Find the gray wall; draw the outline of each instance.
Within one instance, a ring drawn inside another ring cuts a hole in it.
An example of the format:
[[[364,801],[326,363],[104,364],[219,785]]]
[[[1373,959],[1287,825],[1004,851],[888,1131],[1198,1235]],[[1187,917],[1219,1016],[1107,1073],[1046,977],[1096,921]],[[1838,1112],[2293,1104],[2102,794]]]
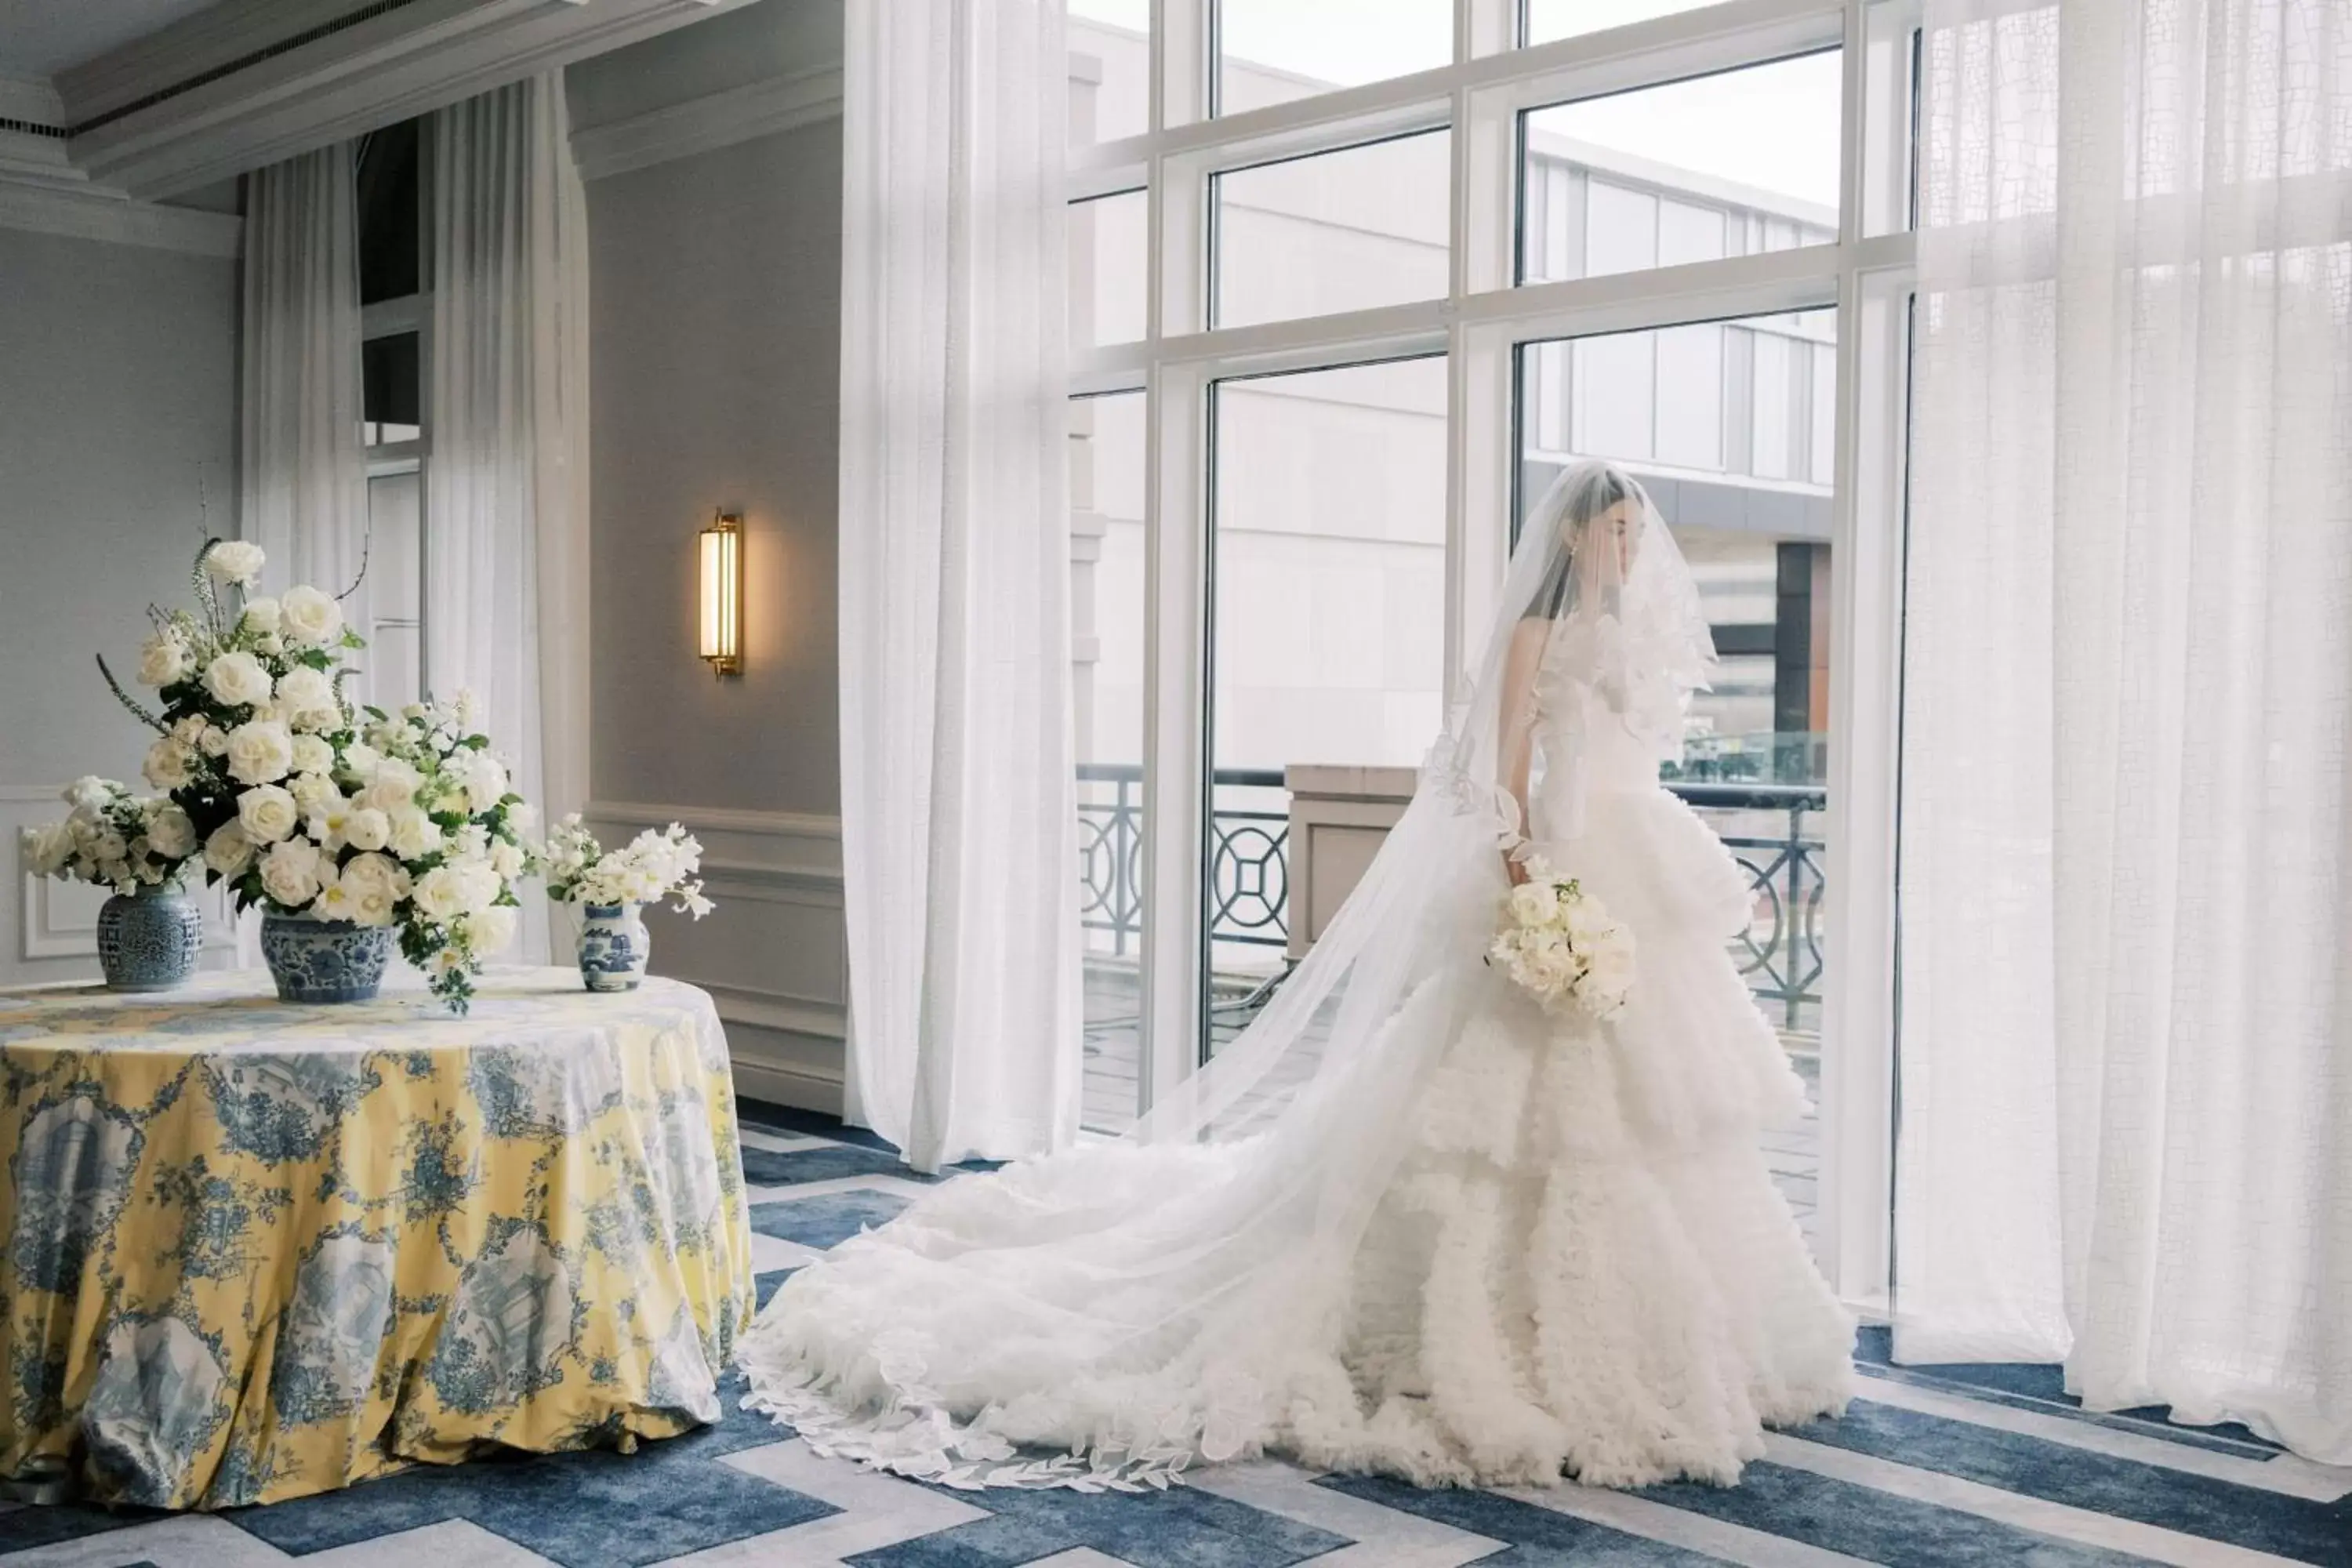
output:
[[[700,924],[653,912],[654,967],[709,989],[725,1020],[742,1094],[828,1110],[839,1109],[845,989],[839,870],[836,572],[841,137],[837,114],[764,135],[760,100],[772,86],[839,67],[839,0],[769,0],[573,68],[567,78],[576,146],[593,177],[597,146],[697,125],[679,156],[590,180],[593,675],[591,819],[607,842],[675,817],[700,835],[716,913]],[[745,516],[746,658],[742,676],[720,681],[696,658],[695,536],[721,507]]]
[[[126,680],[135,667],[148,603],[181,603],[199,535],[198,475],[209,489],[214,529],[234,531],[237,271],[235,260],[0,227],[0,857],[17,882],[0,901],[0,984],[97,974],[89,926],[99,900],[89,890],[29,881],[19,870],[17,828],[63,813],[51,792],[86,772],[137,783],[148,735],[106,692],[91,657],[103,651]]]

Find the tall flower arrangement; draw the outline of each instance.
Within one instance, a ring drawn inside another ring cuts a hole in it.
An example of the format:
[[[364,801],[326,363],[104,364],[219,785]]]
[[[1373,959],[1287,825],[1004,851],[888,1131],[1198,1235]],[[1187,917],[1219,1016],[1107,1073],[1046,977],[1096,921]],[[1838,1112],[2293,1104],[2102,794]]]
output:
[[[138,679],[157,690],[163,709],[152,713],[105,671],[119,700],[159,733],[144,762],[145,778],[184,812],[201,842],[209,881],[228,883],[237,907],[370,927],[396,927],[403,954],[427,973],[434,992],[463,1012],[484,960],[512,939],[519,910],[514,883],[528,869],[529,810],[478,731],[468,699],[411,705],[396,713],[353,707],[344,696],[348,654],[364,646],[330,594],[298,585],[273,598],[254,593],[266,558],[251,542],[207,541],[193,571],[195,609],[151,612],[155,630],[142,647]]]

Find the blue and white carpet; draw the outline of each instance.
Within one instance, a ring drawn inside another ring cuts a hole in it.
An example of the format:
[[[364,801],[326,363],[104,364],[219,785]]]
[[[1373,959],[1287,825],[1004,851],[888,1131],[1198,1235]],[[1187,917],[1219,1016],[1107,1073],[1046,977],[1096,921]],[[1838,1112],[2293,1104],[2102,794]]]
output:
[[[1308,1562],[1341,1568],[1587,1564],[1642,1568],[1727,1563],[1800,1568],[1866,1563],[1916,1568],[2087,1568],[2147,1562],[2186,1565],[2295,1563],[2352,1566],[2352,1474],[2297,1460],[2242,1430],[2174,1427],[2157,1411],[2093,1415],[2073,1405],[2048,1367],[1891,1368],[1883,1333],[1864,1334],[1864,1394],[1846,1418],[1778,1436],[1736,1489],[1675,1484],[1629,1495],[1580,1489],[1425,1492],[1382,1480],[1317,1476],[1276,1462],[1222,1468],[1167,1494],[954,1493],[820,1459],[763,1417],[734,1412],[717,1426],[642,1450],[497,1460],[412,1472],[344,1492],[219,1515],[156,1515],[29,1506],[0,1511],[0,1568],[633,1568],[656,1563],[706,1568],[986,1568],[1024,1563],[1065,1568],[1273,1568]],[[871,1139],[823,1120],[748,1107],[744,1138],[763,1299],[791,1268],[901,1207],[920,1187]]]

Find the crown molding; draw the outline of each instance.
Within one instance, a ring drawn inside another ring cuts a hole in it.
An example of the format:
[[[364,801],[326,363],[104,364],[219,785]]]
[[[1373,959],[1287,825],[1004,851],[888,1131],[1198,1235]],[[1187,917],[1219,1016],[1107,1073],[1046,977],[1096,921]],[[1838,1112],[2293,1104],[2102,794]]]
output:
[[[73,136],[68,153],[90,176],[150,198],[202,186],[685,25],[747,0],[402,0],[371,15],[385,0],[335,0],[331,12],[304,0],[232,0],[232,13],[214,21],[201,54],[182,56],[160,35],[72,72],[59,83],[68,116],[76,126],[167,90],[172,95]],[[279,53],[251,57],[288,36],[298,13],[304,27],[351,16],[352,24]],[[204,73],[248,58],[252,62],[175,91]]]
[[[838,117],[843,113],[843,72],[836,65],[758,81],[573,132],[571,142],[583,179],[593,180],[648,167]]]
[[[47,79],[14,77],[0,74],[0,120],[8,120],[62,130],[68,123],[58,92]]]
[[[5,148],[0,148],[0,228],[116,243],[206,257],[234,258],[241,253],[243,218],[234,216],[135,201],[117,192],[79,184],[11,178]]]

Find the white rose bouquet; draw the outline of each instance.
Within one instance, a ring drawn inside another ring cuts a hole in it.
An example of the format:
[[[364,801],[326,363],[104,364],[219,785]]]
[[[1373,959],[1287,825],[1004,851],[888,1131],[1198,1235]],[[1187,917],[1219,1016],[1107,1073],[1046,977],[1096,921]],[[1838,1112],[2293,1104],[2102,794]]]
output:
[[[528,868],[529,812],[485,737],[472,731],[472,700],[411,705],[397,715],[353,708],[343,696],[347,653],[365,645],[343,622],[338,599],[304,585],[270,599],[251,595],[265,558],[250,542],[208,541],[195,563],[196,611],[151,612],[155,630],[142,651],[140,680],[159,689],[163,711],[151,714],[105,672],[119,700],[159,734],[145,761],[147,782],[169,793],[200,841],[209,880],[228,883],[237,906],[368,927],[397,927],[402,953],[428,973],[433,990],[462,1013],[484,961],[512,939],[519,910],[514,885]]]
[[[65,820],[26,830],[23,836],[29,870],[38,876],[80,880],[128,895],[141,887],[178,886],[199,849],[193,821],[183,808],[161,795],[135,795],[120,782],[86,776],[67,788],[63,797],[73,809]]]
[[[1528,861],[1528,880],[1511,889],[1502,901],[1496,932],[1488,950],[1487,961],[1555,1015],[1607,1019],[1622,1007],[1634,975],[1634,944],[1632,931],[1612,918],[1597,898],[1582,889],[1576,879],[1559,876],[1540,858]]]
[[[647,828],[624,847],[606,852],[575,813],[563,817],[539,853],[552,898],[597,907],[653,903],[675,896],[674,909],[698,920],[714,909],[698,879],[701,845],[677,822],[661,830]]]

